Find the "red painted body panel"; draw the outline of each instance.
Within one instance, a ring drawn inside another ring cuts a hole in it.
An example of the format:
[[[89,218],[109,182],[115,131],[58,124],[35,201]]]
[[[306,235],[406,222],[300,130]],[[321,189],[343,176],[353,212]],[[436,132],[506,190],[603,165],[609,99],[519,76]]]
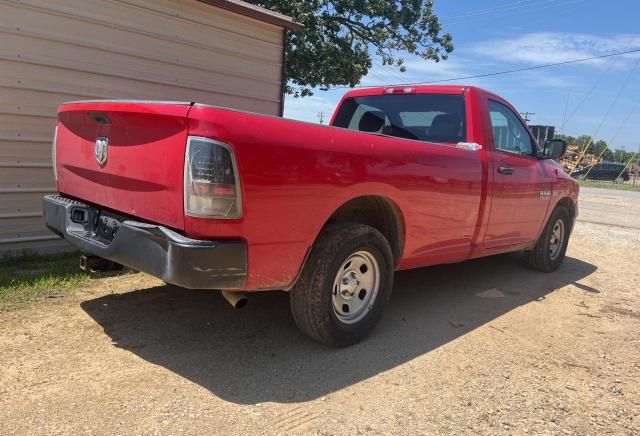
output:
[[[549,203],[541,196],[541,192],[551,190],[552,179],[544,161],[533,157],[517,155],[499,150],[495,147],[491,122],[489,117],[488,100],[494,100],[511,108],[515,114],[519,114],[508,102],[493,94],[483,91],[478,95],[479,113],[483,115],[483,128],[486,133],[485,143],[489,150],[489,175],[487,182],[489,190],[488,203],[489,212],[484,233],[474,252],[473,257],[477,257],[511,250],[510,247],[526,247],[536,240],[542,228]],[[498,170],[502,165],[514,169],[513,175],[501,175]]]
[[[183,229],[183,167],[187,133],[186,117],[190,108],[189,104],[183,105],[117,103],[88,103],[64,104],[58,112],[57,147],[56,157],[59,191],[83,200],[117,210],[126,214],[177,229]],[[95,143],[97,137],[109,137],[107,162],[102,168],[95,158]],[[90,116],[103,116],[104,123],[98,123]]]
[[[529,246],[535,241],[554,202],[563,197],[578,198],[575,182],[558,173],[555,162],[535,160],[508,163],[522,167],[521,176],[505,181],[496,176],[496,161],[514,158],[493,150],[493,132],[487,128],[486,92],[472,87],[440,86],[412,88],[413,93],[464,93],[467,106],[467,141],[483,145],[477,152],[452,144],[437,144],[359,132],[201,105],[184,105],[113,103],[88,103],[64,105],[60,111],[57,167],[59,174],[58,189],[64,194],[177,229],[189,237],[202,239],[243,238],[248,244],[248,269],[247,290],[289,287],[295,280],[308,251],[328,219],[341,205],[359,196],[372,195],[384,197],[395,205],[402,218],[404,229],[404,248],[399,264],[400,269],[411,268],[466,259]],[[218,220],[183,216],[183,175],[186,134],[212,138],[229,144],[236,156],[243,198],[243,217],[236,220]],[[111,160],[101,169],[95,159],[93,147],[100,128],[86,113],[83,122],[78,113],[103,112],[114,119],[109,133]],[[385,93],[384,88],[351,91],[345,97]],[[550,201],[539,200],[542,189],[559,191]]]

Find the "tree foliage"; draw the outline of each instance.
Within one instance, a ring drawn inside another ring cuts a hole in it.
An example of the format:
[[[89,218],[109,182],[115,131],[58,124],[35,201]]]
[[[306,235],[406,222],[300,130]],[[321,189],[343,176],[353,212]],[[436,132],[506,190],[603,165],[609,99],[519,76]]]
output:
[[[248,0],[249,2],[290,16],[305,26],[304,32],[288,32],[287,40],[285,73],[287,81],[287,92],[296,96],[312,95],[312,88],[318,87],[326,89],[335,86],[356,86],[372,67],[372,52],[381,58],[383,65],[391,65],[405,72],[403,54],[417,55],[427,60],[440,61],[453,51],[452,36],[443,32],[438,18],[433,12],[433,0]]]

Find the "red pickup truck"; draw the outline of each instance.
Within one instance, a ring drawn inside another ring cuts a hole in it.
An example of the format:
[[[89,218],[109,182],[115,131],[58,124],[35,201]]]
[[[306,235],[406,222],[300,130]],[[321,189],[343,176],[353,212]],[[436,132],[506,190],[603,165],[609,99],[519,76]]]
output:
[[[331,346],[345,346],[361,340],[377,323],[391,294],[394,271],[522,250],[529,265],[549,273],[562,263],[577,211],[578,186],[555,161],[566,149],[563,141],[549,141],[540,148],[516,110],[504,98],[472,86],[420,86],[416,87],[382,87],[350,91],[342,98],[329,127],[194,103],[118,101],[71,102],[60,106],[53,152],[58,195],[44,197],[44,215],[48,227],[85,252],[126,265],[187,289],[221,289],[226,298],[237,305],[244,303],[244,291],[289,290],[292,315],[303,333]]]

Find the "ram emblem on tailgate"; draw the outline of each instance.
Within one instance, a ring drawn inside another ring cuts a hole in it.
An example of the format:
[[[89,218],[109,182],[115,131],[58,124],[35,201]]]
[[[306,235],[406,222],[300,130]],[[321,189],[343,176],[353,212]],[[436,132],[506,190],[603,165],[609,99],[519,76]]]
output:
[[[95,155],[97,161],[101,167],[105,165],[107,159],[108,149],[108,137],[97,137],[95,144]]]

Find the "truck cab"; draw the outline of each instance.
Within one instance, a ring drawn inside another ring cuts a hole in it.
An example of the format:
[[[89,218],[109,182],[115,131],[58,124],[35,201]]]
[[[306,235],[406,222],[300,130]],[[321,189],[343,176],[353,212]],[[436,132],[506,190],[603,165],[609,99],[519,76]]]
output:
[[[476,87],[444,86],[404,86],[358,90],[347,93],[343,98],[331,121],[331,125],[370,133],[427,142],[449,147],[470,148],[480,156],[483,175],[478,174],[478,180],[482,179],[486,189],[485,220],[474,225],[480,226],[481,240],[476,239],[473,247],[464,246],[463,252],[471,248],[470,257],[478,257],[525,247],[537,238],[548,215],[552,197],[558,197],[563,190],[577,191],[577,185],[572,183],[556,161],[545,157],[544,148],[540,147],[524,121],[510,103],[495,94]],[[458,232],[453,236],[465,238],[469,235]],[[452,211],[452,218],[456,219],[456,212]]]

